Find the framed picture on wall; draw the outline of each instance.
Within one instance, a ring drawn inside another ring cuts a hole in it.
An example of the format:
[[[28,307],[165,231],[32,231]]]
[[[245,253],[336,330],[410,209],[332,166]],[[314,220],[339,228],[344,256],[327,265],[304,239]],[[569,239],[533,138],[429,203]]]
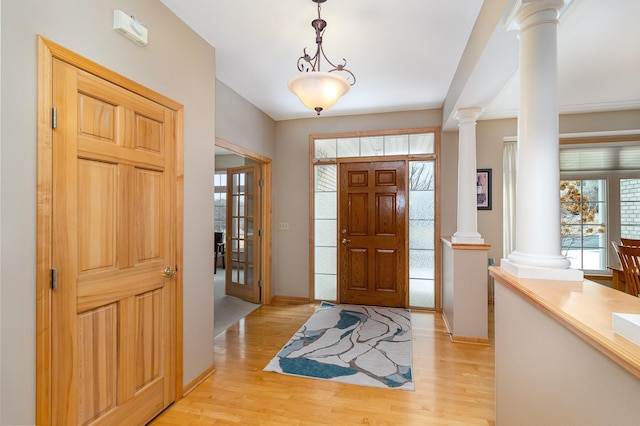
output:
[[[477,169],[476,187],[477,197],[477,210],[491,210],[492,206],[491,185],[492,187],[491,177],[492,169]]]

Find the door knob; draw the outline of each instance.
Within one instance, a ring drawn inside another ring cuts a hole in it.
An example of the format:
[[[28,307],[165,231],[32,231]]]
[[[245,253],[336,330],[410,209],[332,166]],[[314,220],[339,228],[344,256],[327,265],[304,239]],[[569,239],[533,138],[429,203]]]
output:
[[[341,240],[342,244],[346,244],[351,242],[351,240],[349,239],[344,238]]]
[[[163,277],[170,278],[174,277],[177,273],[177,265],[174,270],[173,268],[169,266],[168,268],[167,266],[163,272]]]

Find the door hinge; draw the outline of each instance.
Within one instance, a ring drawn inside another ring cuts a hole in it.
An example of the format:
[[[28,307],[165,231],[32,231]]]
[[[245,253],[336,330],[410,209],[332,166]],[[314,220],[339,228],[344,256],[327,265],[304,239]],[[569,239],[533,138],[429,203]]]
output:
[[[51,270],[51,286],[52,290],[56,290],[57,288],[57,269],[53,268]]]
[[[264,233],[263,235],[263,230],[261,229],[259,230],[258,231],[258,235],[259,237],[263,237]]]
[[[261,187],[261,189],[264,185],[264,179],[259,179],[259,187]]]
[[[264,283],[263,284],[263,280],[261,279],[259,279],[258,284],[259,287],[262,288]]]
[[[57,108],[52,108],[52,129],[56,129],[57,127]]]

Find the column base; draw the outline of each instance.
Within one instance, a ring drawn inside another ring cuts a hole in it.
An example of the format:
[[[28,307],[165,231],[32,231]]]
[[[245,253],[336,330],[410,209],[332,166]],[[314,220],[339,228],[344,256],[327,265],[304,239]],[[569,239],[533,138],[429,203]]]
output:
[[[475,232],[455,232],[451,238],[451,242],[457,244],[484,244],[484,240],[479,233]]]
[[[547,280],[570,281],[582,282],[584,279],[584,274],[581,270],[566,268],[535,266],[518,264],[508,259],[501,259],[500,266],[508,272],[519,278],[527,278]]]

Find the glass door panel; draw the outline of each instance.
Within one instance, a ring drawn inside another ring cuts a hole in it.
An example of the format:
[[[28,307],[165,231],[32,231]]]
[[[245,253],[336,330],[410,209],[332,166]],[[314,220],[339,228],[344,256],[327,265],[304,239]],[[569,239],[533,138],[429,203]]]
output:
[[[227,214],[227,245],[226,294],[240,298],[255,303],[260,303],[260,265],[255,263],[260,259],[260,246],[259,239],[261,194],[260,189],[260,165],[254,165],[227,169],[228,177],[227,200],[229,200]]]

